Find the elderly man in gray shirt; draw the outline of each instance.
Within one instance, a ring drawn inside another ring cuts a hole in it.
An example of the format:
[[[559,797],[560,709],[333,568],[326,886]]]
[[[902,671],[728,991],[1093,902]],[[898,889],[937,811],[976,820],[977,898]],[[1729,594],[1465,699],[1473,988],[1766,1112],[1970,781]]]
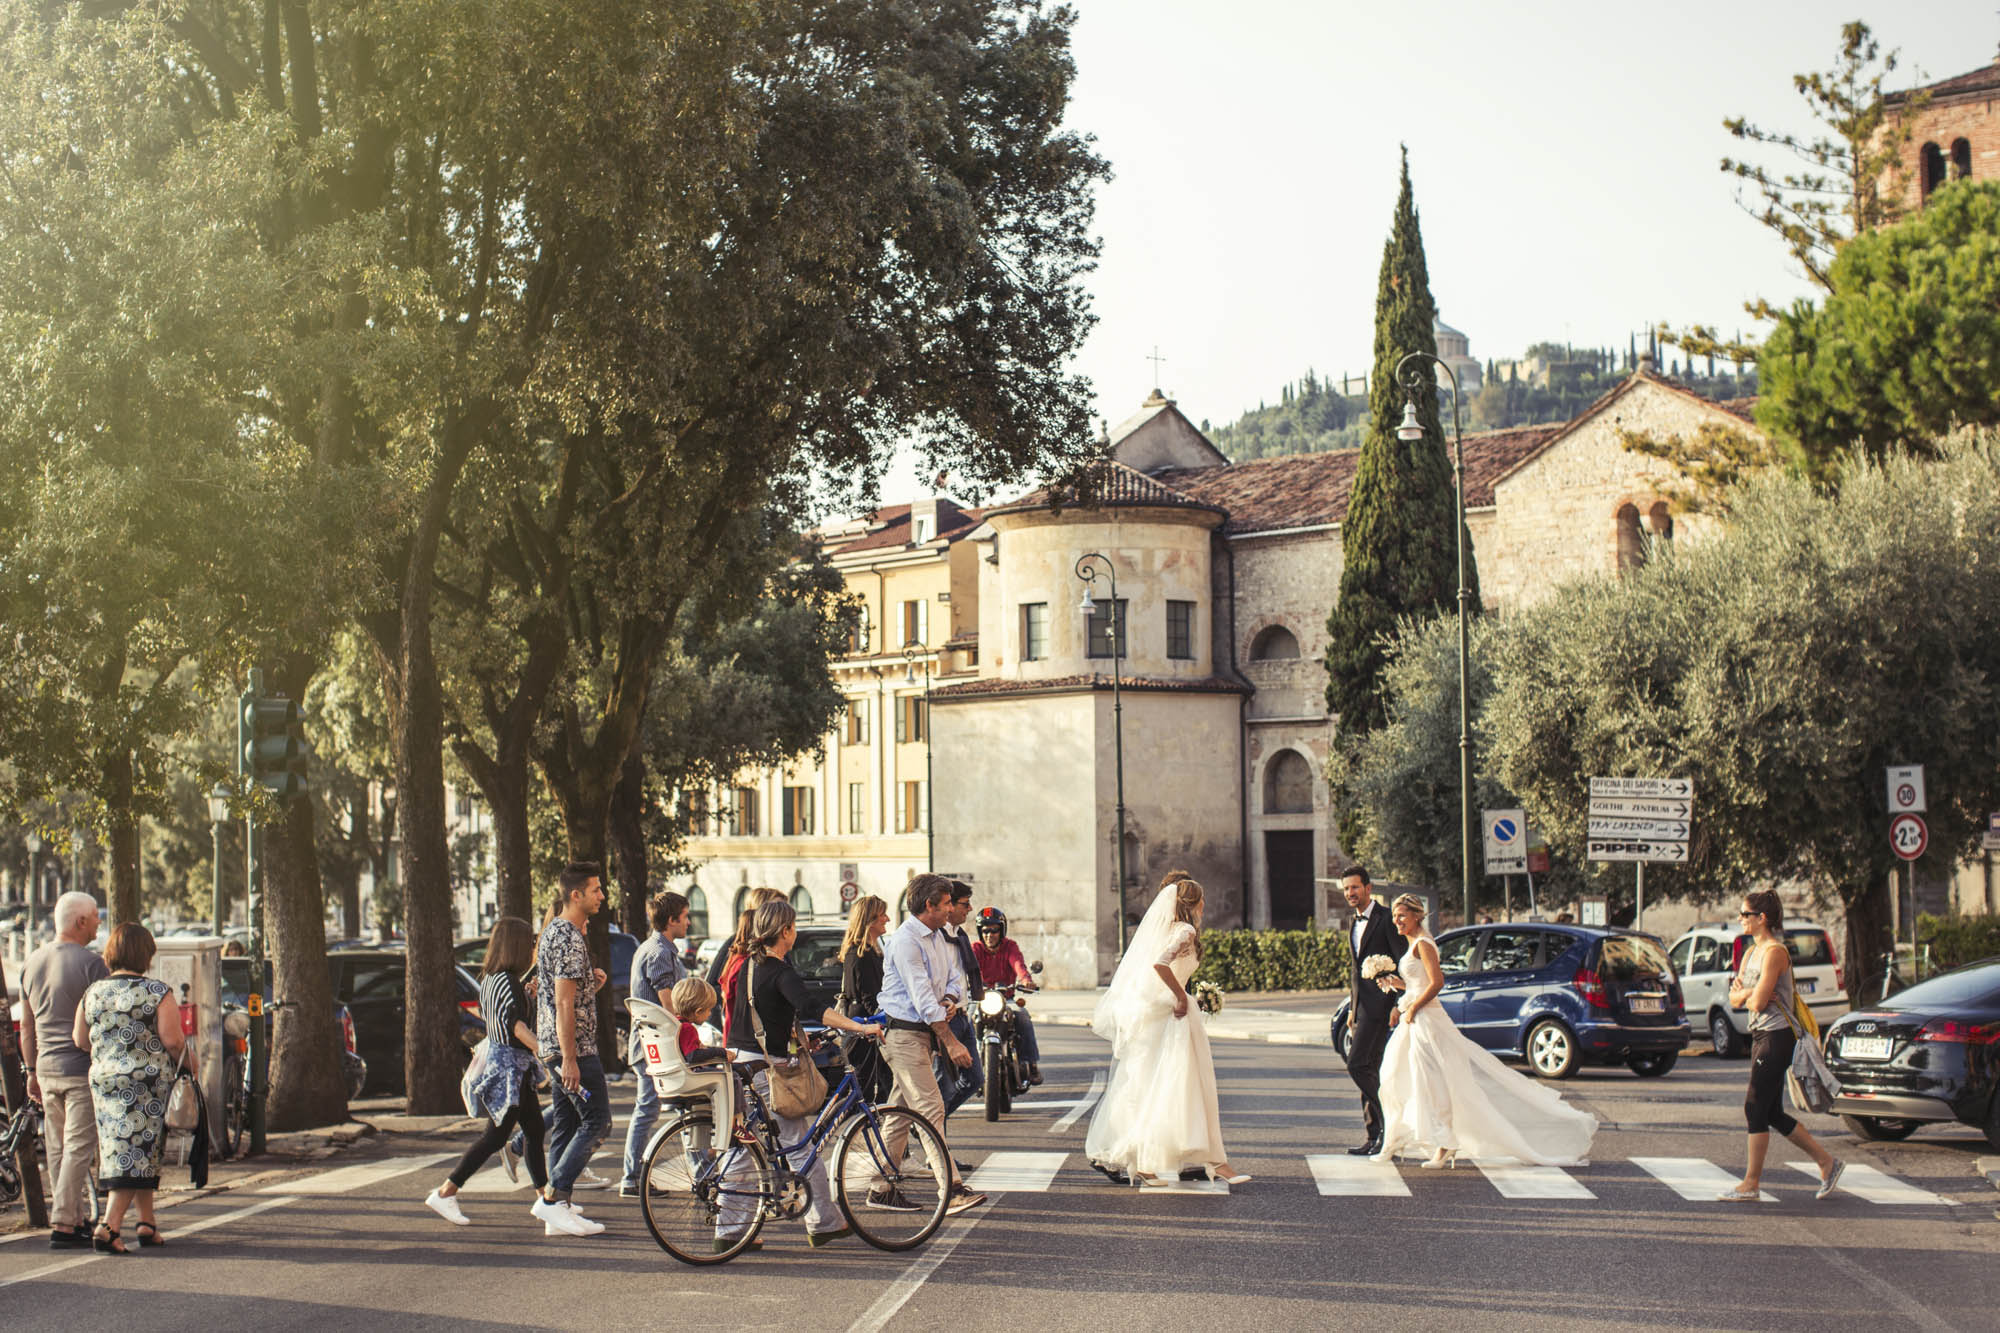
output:
[[[94,939],[101,919],[97,902],[87,893],[69,892],[55,902],[56,938],[28,956],[23,975],[23,989],[29,1020],[22,1024],[22,1055],[29,1072],[28,1097],[43,1103],[45,1145],[53,1191],[51,1249],[89,1248],[85,1194],[91,1162],[97,1151],[97,1133],[89,1078],[90,1056],[74,1042],[75,1013],[88,986],[110,974],[101,956],[87,947]]]

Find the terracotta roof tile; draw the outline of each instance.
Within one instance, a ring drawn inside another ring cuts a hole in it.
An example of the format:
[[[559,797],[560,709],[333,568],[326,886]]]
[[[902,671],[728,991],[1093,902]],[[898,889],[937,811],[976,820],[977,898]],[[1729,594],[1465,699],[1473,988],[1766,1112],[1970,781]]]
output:
[[[1934,99],[1976,94],[2000,92],[2000,62],[1995,62],[1966,73],[1939,81],[1916,90],[1927,93]],[[1891,105],[1898,105],[1907,100],[1912,90],[1887,93],[1882,100]]]
[[[931,693],[934,700],[944,702],[960,699],[1015,694],[1060,693],[1088,690],[1109,692],[1113,687],[1112,677],[1106,673],[1076,675],[1034,680],[985,678],[937,688]],[[1248,694],[1249,686],[1222,676],[1209,676],[1198,678],[1167,678],[1145,677],[1121,679],[1120,687],[1126,691]]]
[[[830,548],[834,554],[907,546],[911,544],[912,505],[900,504],[879,509],[869,516],[871,522],[884,524],[881,528],[851,541],[841,542]],[[937,507],[938,530],[932,540],[952,541],[967,534],[983,520],[984,510],[962,508],[949,500],[939,499]]]
[[[1021,498],[987,509],[988,514],[1040,508],[1096,508],[1114,506],[1212,508],[1214,504],[1188,494],[1114,459],[1100,457],[1090,462],[1069,479],[1043,486]]]
[[[1342,450],[1254,460],[1220,468],[1163,472],[1158,479],[1193,497],[1224,509],[1230,515],[1224,531],[1232,535],[1334,524],[1344,520],[1360,451]],[[1554,424],[1472,434],[1464,437],[1469,507],[1481,507],[1493,504],[1493,484],[1501,474],[1529,456],[1562,428]]]

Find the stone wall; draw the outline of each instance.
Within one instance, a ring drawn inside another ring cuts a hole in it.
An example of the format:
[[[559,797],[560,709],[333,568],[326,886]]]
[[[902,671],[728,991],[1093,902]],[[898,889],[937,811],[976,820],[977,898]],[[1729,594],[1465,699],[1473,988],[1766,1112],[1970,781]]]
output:
[[[1971,180],[1980,181],[2000,179],[2000,99],[1984,97],[1966,100],[1946,100],[1933,103],[1919,115],[1901,155],[1905,207],[1915,209],[1921,202],[1921,163],[1925,144],[1935,144],[1944,158],[1946,181],[1954,178],[1951,156],[1954,140],[1965,139],[1970,150]]]

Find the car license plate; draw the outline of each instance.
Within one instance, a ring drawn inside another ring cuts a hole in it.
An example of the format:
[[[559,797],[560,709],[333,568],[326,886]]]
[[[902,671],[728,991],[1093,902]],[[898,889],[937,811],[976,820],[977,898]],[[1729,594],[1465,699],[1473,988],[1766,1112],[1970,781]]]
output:
[[[1801,993],[1810,994],[1814,993],[1816,984],[1814,980],[1809,978],[1796,978],[1796,984],[1797,988]]]
[[[1840,1043],[1839,1052],[1844,1058],[1864,1060],[1879,1060],[1889,1058],[1893,1041],[1887,1037],[1846,1036]]]
[[[1631,1012],[1637,1014],[1659,1014],[1664,1012],[1662,998],[1653,996],[1630,996],[1628,1000],[1628,1006]]]

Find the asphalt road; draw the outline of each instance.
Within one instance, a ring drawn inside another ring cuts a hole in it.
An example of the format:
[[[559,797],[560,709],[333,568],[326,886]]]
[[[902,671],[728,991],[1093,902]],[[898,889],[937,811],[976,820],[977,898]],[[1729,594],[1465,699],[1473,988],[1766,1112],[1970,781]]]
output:
[[[610,1230],[594,1239],[545,1238],[526,1212],[527,1193],[467,1191],[468,1228],[450,1227],[420,1205],[464,1139],[411,1136],[370,1142],[316,1170],[190,1201],[161,1215],[172,1248],[118,1259],[51,1254],[37,1239],[0,1246],[0,1324],[26,1329],[556,1328],[1025,1329],[1457,1328],[1506,1329],[1714,1328],[1823,1330],[1835,1326],[1992,1330],[2000,1304],[2000,1197],[1971,1167],[1985,1144],[1969,1130],[1946,1128],[1899,1145],[1862,1144],[1822,1117],[1835,1152],[1882,1173],[1819,1203],[1785,1144],[1765,1180],[1775,1202],[1746,1206],[1683,1198],[1658,1176],[1740,1166],[1743,1064],[1690,1058],[1664,1080],[1642,1081],[1623,1070],[1584,1070],[1563,1091],[1605,1121],[1589,1165],[1526,1180],[1468,1165],[1445,1173],[1406,1168],[1365,1179],[1380,1195],[1322,1194],[1309,1156],[1335,1156],[1359,1138],[1358,1101],[1331,1051],[1226,1041],[1215,1046],[1232,1159],[1257,1178],[1227,1194],[1117,1188],[1084,1165],[1078,1103],[1106,1062],[1105,1047],[1084,1030],[1044,1028],[1049,1084],[997,1126],[964,1112],[952,1122],[954,1152],[972,1165],[1010,1166],[1011,1186],[910,1256],[882,1254],[854,1240],[810,1251],[799,1222],[769,1224],[765,1250],[712,1270],[682,1267],[653,1245],[632,1202],[604,1193],[578,1196]],[[632,1085],[614,1087],[621,1123]]]

